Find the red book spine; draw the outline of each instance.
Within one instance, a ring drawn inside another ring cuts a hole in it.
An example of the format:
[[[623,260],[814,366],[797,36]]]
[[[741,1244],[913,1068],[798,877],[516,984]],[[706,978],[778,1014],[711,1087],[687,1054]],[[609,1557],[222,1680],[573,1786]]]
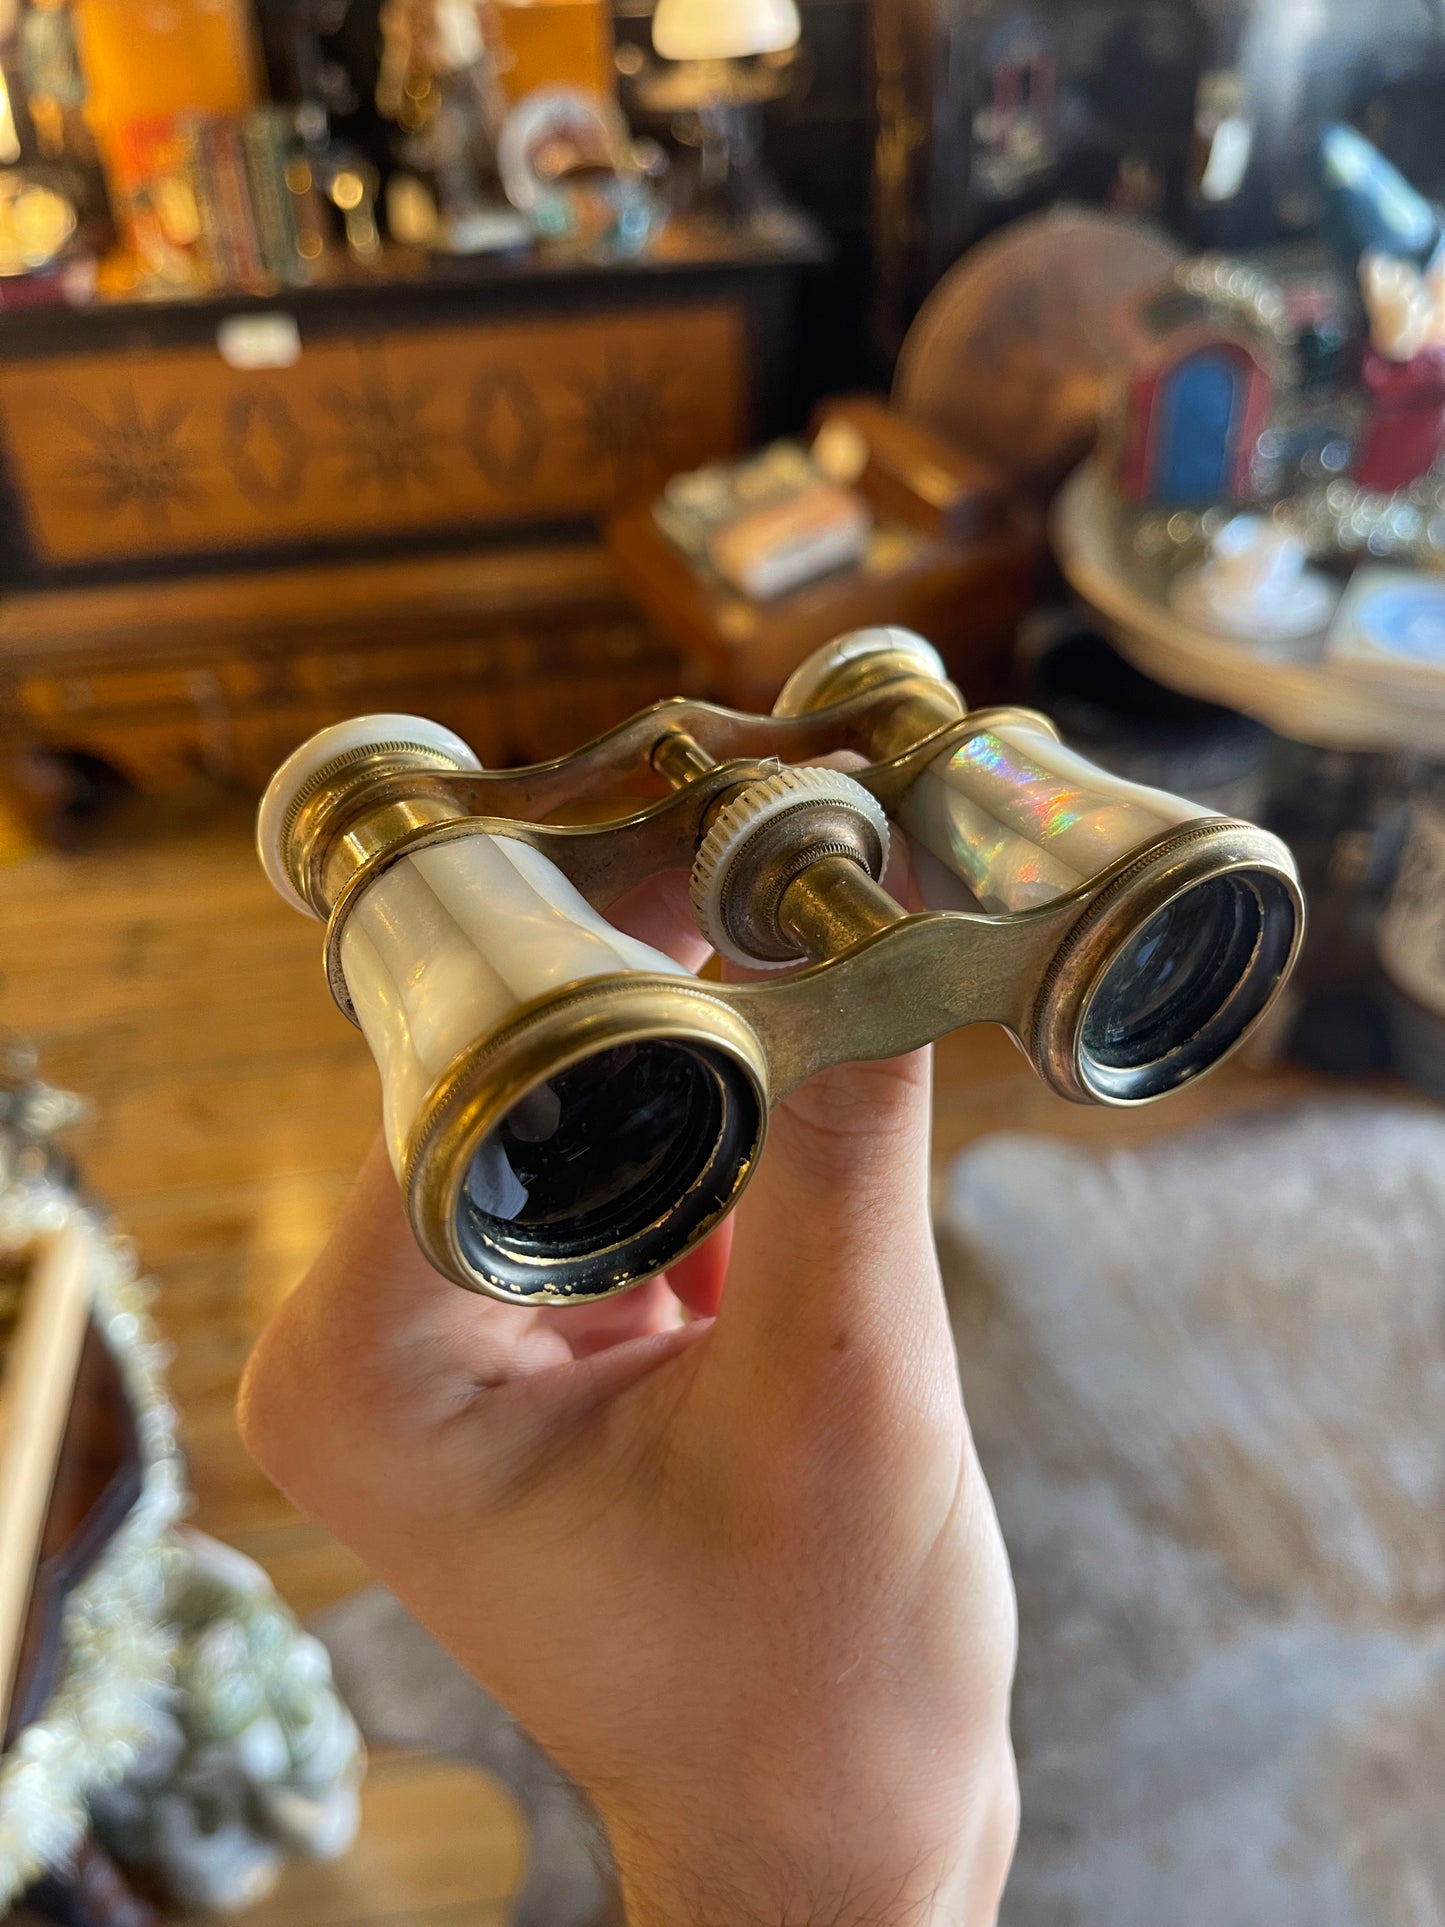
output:
[[[266,279],[239,130],[233,121],[218,119],[207,123],[202,133],[209,160],[208,174],[217,199],[228,277],[234,285],[247,288],[258,286]]]

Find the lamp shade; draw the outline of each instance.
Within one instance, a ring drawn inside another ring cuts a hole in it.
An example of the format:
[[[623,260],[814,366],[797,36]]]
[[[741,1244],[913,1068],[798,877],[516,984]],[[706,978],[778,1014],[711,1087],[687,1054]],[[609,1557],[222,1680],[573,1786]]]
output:
[[[658,0],[653,19],[652,35],[655,51],[663,58],[680,61],[737,58],[786,50],[797,43],[802,28],[794,0]]]

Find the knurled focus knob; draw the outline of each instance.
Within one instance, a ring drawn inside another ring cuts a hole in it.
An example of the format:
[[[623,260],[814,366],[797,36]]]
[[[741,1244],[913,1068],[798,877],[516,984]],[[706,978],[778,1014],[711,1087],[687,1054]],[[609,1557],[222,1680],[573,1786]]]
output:
[[[739,964],[780,966],[798,962],[805,953],[780,926],[779,911],[785,891],[812,864],[827,856],[845,856],[876,881],[881,878],[890,851],[889,821],[881,805],[863,785],[831,768],[788,768],[747,788],[717,816],[700,848],[692,871],[691,901],[700,928],[720,954]]]

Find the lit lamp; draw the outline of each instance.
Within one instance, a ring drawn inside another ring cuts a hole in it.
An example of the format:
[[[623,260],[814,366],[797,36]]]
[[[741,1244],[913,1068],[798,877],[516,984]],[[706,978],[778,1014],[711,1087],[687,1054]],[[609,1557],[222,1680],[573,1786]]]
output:
[[[702,61],[725,60],[786,51],[797,44],[802,27],[794,0],[659,0],[653,16],[652,39],[658,56],[672,61]]]
[[[721,202],[731,223],[756,222],[770,199],[759,161],[758,115],[763,103],[787,91],[788,71],[775,60],[749,65],[756,58],[788,54],[798,43],[802,27],[794,0],[658,0],[651,25],[654,51],[672,67],[656,70],[639,85],[639,95],[650,109],[665,113],[695,115],[700,130],[701,184],[705,201]]]

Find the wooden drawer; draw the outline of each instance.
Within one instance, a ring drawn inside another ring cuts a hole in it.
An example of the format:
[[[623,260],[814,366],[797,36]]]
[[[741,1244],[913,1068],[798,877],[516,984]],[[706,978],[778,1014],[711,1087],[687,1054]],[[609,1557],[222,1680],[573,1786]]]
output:
[[[678,656],[624,600],[604,552],[587,544],[489,555],[423,558],[303,571],[33,594],[0,602],[0,758],[38,746],[97,755],[142,789],[164,791],[198,768],[257,787],[298,741],[325,725],[365,711],[417,712],[457,728],[494,767],[559,754],[681,686]]]
[[[20,358],[0,369],[0,427],[35,566],[50,569],[394,537],[411,531],[464,530],[591,517],[652,493],[671,473],[740,451],[748,439],[747,328],[742,308],[720,299],[583,315],[408,329],[307,341],[295,366],[255,372],[232,370],[212,346],[166,346],[127,354]]]
[[[197,668],[180,663],[162,666],[114,667],[102,662],[80,673],[57,676],[40,675],[25,678],[19,685],[20,704],[36,718],[63,728],[70,719],[98,717],[110,713],[193,705],[197,695]]]

